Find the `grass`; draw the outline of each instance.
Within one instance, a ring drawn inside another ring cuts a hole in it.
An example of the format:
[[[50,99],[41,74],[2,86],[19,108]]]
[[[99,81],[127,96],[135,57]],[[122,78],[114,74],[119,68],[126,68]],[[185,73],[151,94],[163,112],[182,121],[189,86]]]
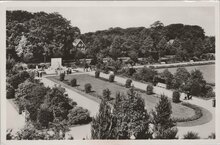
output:
[[[93,93],[95,93],[99,95],[102,95],[102,90],[108,88],[111,92],[111,97],[114,98],[115,98],[115,96],[116,92],[120,92],[126,94],[126,93],[128,90],[128,88],[123,87],[125,86],[118,85],[114,83],[110,83],[110,82],[99,79],[96,78],[85,74],[80,74],[82,75],[69,75],[65,76],[65,81],[63,82],[67,84],[72,78],[76,78],[79,86],[78,87],[79,90],[84,90],[84,86],[86,83],[90,83],[92,85],[92,89]],[[195,111],[191,108],[184,106],[180,104],[176,104],[171,102],[172,106],[172,113],[173,111],[172,117],[177,118],[182,118],[183,116],[187,118],[189,118],[195,115]],[[153,95],[147,95],[146,93],[140,92],[139,92],[142,97],[144,98],[147,110],[148,110],[148,112],[154,109],[156,105],[159,102],[159,98],[158,98]],[[59,81],[59,76],[54,76],[52,77],[48,77],[51,78],[51,79]]]

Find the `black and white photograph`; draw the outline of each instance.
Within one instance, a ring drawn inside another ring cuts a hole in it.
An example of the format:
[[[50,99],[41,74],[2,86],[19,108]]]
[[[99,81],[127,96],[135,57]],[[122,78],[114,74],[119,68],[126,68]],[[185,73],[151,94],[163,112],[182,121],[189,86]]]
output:
[[[144,142],[158,140],[162,143],[166,140],[178,141],[193,140],[215,141],[218,137],[218,103],[216,86],[218,77],[216,72],[219,41],[219,2],[188,3],[162,2],[149,3],[145,2],[118,2],[114,1],[102,2],[95,1],[91,2],[81,2],[43,2],[39,3],[23,2],[6,3],[3,10],[5,19],[1,18],[4,22],[3,33],[5,37],[1,43],[1,60],[3,64],[1,68],[1,137],[5,140],[4,144],[19,140],[67,140],[144,140]]]

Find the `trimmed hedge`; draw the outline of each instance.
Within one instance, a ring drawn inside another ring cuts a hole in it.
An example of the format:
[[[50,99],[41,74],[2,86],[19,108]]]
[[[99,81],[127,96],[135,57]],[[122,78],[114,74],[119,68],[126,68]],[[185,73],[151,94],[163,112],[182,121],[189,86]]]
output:
[[[95,71],[95,78],[99,78],[100,76],[100,71]]]
[[[153,94],[153,86],[149,84],[150,85],[147,85],[146,91],[147,95],[149,95]]]
[[[77,85],[77,81],[74,77],[70,82],[70,84],[73,88],[74,87]]]
[[[65,77],[65,73],[61,73],[60,76],[60,81],[64,81]]]
[[[178,91],[174,91],[172,97],[172,101],[175,103],[179,103],[180,101],[180,93]]]
[[[127,79],[125,85],[126,88],[130,88],[131,86],[132,80],[131,79]]]
[[[112,74],[109,76],[109,81],[112,82],[114,82],[115,76],[116,75]]]
[[[90,83],[86,83],[88,84],[85,84],[84,88],[86,93],[90,93],[92,88],[91,84]]]

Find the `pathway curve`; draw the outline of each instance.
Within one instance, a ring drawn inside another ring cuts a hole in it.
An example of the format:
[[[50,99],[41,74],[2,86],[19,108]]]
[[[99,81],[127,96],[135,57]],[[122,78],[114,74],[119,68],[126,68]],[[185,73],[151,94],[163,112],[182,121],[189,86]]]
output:
[[[201,138],[207,138],[210,134],[215,132],[215,108],[212,107],[212,100],[205,100],[193,97],[192,100],[183,100],[185,96],[185,95],[183,92],[181,95],[181,100],[185,102],[188,102],[195,105],[200,106],[204,108],[210,112],[212,118],[210,122],[196,126],[178,127],[178,136],[181,137],[189,131],[197,132]],[[154,93],[159,94],[163,94],[169,97],[170,98],[172,98],[172,94],[173,92],[172,90],[168,90],[164,88],[156,87],[154,87]],[[140,82],[134,81],[132,82],[134,86],[135,87],[142,90],[146,90],[147,84],[146,84]],[[124,85],[127,79],[117,76],[115,76],[115,81]],[[100,77],[106,78],[107,79],[109,78],[109,74],[100,73]],[[91,72],[84,72],[86,73],[93,76],[95,75],[94,71],[89,71]],[[79,69],[77,70],[81,71],[83,70]]]

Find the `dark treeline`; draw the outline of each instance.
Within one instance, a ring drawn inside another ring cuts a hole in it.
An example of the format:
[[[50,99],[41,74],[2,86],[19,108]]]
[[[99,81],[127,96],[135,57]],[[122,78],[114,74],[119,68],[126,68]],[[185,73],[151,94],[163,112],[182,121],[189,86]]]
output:
[[[153,59],[157,61],[161,57],[165,55],[176,55],[176,61],[187,61],[193,58],[201,59],[201,55],[209,53],[215,53],[215,37],[209,36],[205,36],[204,30],[199,26],[193,26],[181,24],[173,24],[166,26],[160,21],[155,21],[149,28],[141,27],[135,27],[124,29],[118,27],[116,28],[111,28],[107,30],[92,32],[81,35],[82,40],[84,41],[87,46],[90,57],[98,56],[102,56],[104,57],[109,56],[115,59],[122,56],[129,57],[134,60],[138,57],[153,57]]]
[[[55,57],[61,57],[66,60],[70,59],[110,57],[115,60],[119,57],[127,56],[136,62],[138,57],[150,58],[156,61],[165,55],[176,55],[176,61],[187,61],[193,58],[200,60],[202,55],[209,53],[215,53],[215,37],[211,36],[206,36],[204,30],[199,26],[193,26],[181,24],[173,24],[166,26],[161,22],[159,21],[154,22],[150,27],[135,27],[124,29],[118,27],[106,30],[86,33],[81,35],[79,27],[73,27],[68,20],[64,18],[58,13],[47,13],[43,12],[31,13],[26,11],[22,11],[7,11],[7,24],[6,28],[7,36],[7,58],[13,59],[17,61],[28,62],[37,62],[50,61],[50,58]],[[72,42],[77,38],[81,38],[86,45],[87,49],[85,54],[73,47]]]

